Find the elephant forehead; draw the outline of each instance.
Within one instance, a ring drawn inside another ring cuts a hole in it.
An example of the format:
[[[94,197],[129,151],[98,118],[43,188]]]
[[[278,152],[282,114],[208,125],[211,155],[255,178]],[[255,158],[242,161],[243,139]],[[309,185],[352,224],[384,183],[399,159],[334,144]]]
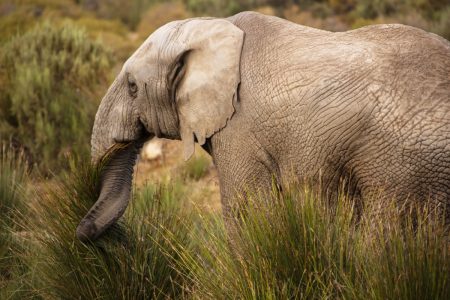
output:
[[[137,76],[143,72],[154,71],[149,69],[156,69],[158,64],[158,54],[159,50],[157,47],[153,47],[152,48],[150,44],[146,51],[139,51],[141,52],[136,51],[125,63],[122,70],[126,73],[130,73]]]
[[[160,65],[157,60],[157,56],[154,59],[148,58],[141,59],[137,58],[133,59],[129,59],[124,67],[124,72],[133,75],[136,80],[141,81],[145,81],[152,80],[152,78],[156,80],[157,78],[161,76],[162,69]]]
[[[148,37],[143,43],[132,55],[127,62],[131,63],[140,60],[150,59],[154,60],[162,58],[166,56],[163,52],[171,51],[179,40],[178,29],[183,25],[184,21],[173,21],[159,28]]]
[[[173,21],[161,27],[148,37],[146,41],[139,47],[125,63],[123,69],[124,73],[130,73],[139,78],[147,80],[153,75],[157,78],[164,69],[164,66],[171,64],[175,55],[178,53],[180,47],[176,47],[179,41],[178,30],[185,21]]]

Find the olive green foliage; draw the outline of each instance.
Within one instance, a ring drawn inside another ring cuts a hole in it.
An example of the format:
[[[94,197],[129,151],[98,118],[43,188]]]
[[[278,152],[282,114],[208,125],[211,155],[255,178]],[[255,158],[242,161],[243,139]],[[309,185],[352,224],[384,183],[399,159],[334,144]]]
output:
[[[430,1],[420,0],[330,0],[320,0],[316,1],[308,0],[228,0],[224,1],[212,0],[183,0],[187,10],[191,11],[195,15],[209,15],[221,17],[228,16],[242,11],[258,9],[263,6],[270,6],[275,9],[272,12],[281,17],[285,17],[286,12],[294,5],[300,9],[300,12],[310,12],[314,18],[322,19],[334,16],[344,23],[350,28],[355,28],[376,23],[402,23],[418,27],[441,35],[450,40],[450,2],[443,0],[434,0]]]
[[[436,14],[434,14],[432,26],[430,28],[431,31],[442,36],[443,37],[449,40],[450,40],[450,5],[446,6],[448,7],[444,7],[441,11],[440,9]]]
[[[161,0],[133,0],[129,1],[119,0],[111,0],[107,1],[97,0],[77,0],[77,2],[81,4],[84,9],[89,10],[95,12],[97,16],[101,18],[112,19],[118,19],[125,24],[127,24],[130,29],[135,30],[140,21],[142,13],[151,5],[160,2],[165,2]]]
[[[448,244],[447,230],[442,219],[431,211],[418,213],[410,212],[405,219],[400,217],[401,211],[392,203],[381,212],[378,207],[371,208],[362,218],[358,218],[351,203],[343,194],[336,204],[330,204],[311,192],[308,188],[301,189],[297,187],[282,196],[275,192],[269,200],[254,196],[243,214],[239,217],[231,249],[220,217],[204,223],[205,231],[196,235],[199,254],[185,251],[180,246],[181,260],[176,260],[192,272],[188,275],[194,287],[194,298],[205,299],[399,299],[447,299],[450,295],[450,251]]]
[[[430,18],[435,18],[444,9],[450,5],[447,0],[367,0],[294,0],[289,2],[299,5],[302,9],[307,9],[320,3],[321,4],[329,7],[336,14],[356,13],[359,17],[370,18],[375,18],[381,16],[386,16],[398,14],[406,14],[410,13],[414,10],[416,10]]]
[[[286,0],[227,0],[223,1],[219,0],[183,0],[186,6],[186,8],[196,14],[204,15],[221,16],[228,16],[242,11],[255,9],[261,6],[268,5],[283,6],[290,2]]]
[[[20,230],[17,224],[18,220],[25,211],[25,185],[28,177],[27,166],[20,152],[15,152],[8,148],[0,144],[0,299],[5,299],[9,293],[15,293],[21,288],[21,284],[18,279],[22,274],[20,262],[14,252],[19,249],[20,245],[18,234]]]
[[[196,14],[202,15],[206,15],[219,16],[217,17],[228,15],[238,12],[242,7],[237,0],[229,0],[225,1],[215,0],[184,0],[187,9],[192,12]]]
[[[450,6],[449,1],[439,0],[426,1],[422,0],[410,0],[406,1],[400,0],[377,0],[373,1],[367,0],[361,0],[352,2],[354,3],[349,7],[353,7],[358,15],[364,18],[375,18],[381,16],[389,16],[397,14],[406,14],[410,13],[415,9],[428,19],[432,20],[436,20],[440,19],[440,14],[445,8]]]
[[[0,135],[2,139],[14,138],[30,149],[43,170],[50,168],[58,172],[66,154],[74,152],[87,153],[90,130],[96,105],[106,89],[106,75],[112,76],[112,57],[103,45],[109,45],[118,61],[124,61],[138,45],[128,40],[129,28],[135,28],[145,11],[153,9],[159,0],[111,1],[82,0],[76,1],[63,0],[59,1],[51,0],[26,1],[7,0],[0,2],[0,39],[2,43],[0,77]],[[183,0],[184,5],[175,5],[181,10],[189,10],[193,15],[206,15],[225,16],[241,11],[269,5],[275,8],[274,12],[281,16],[293,5],[299,5],[300,12],[311,11],[314,18],[325,18],[334,15],[347,24],[348,28],[384,22],[398,22],[417,26],[450,38],[450,6],[448,1],[438,0],[429,1],[417,0],[400,1],[396,0],[359,1],[353,0],[323,0],[319,1],[299,0],[286,1],[266,0]],[[145,20],[138,28],[152,28],[152,20]],[[102,42],[92,42],[90,37],[102,37]],[[157,21],[158,26],[165,23],[163,18]],[[44,19],[52,23],[41,24]],[[67,19],[72,20],[72,25],[67,23]],[[158,15],[165,15],[162,10]],[[78,26],[88,29],[83,31]],[[180,11],[176,14],[184,16]]]
[[[95,88],[104,80],[111,63],[109,52],[99,43],[91,41],[87,36],[85,31],[68,23],[60,26],[45,23],[24,34],[14,38],[2,48],[1,57],[2,68],[0,94],[0,132],[4,137],[12,136],[30,149],[39,165],[44,168],[53,168],[62,164],[65,154],[75,152],[85,156],[89,150],[89,136],[98,102]]]
[[[40,21],[48,19],[57,19],[63,17],[78,17],[82,11],[70,0],[0,0],[0,41],[5,42],[12,37],[16,35],[21,34],[35,26]]]
[[[339,15],[354,28],[375,23],[401,23],[418,27],[438,34],[450,40],[450,2],[443,0],[365,0],[323,0],[311,2],[309,1],[297,1],[303,7],[309,9],[316,10],[320,9],[320,11],[325,13],[314,15],[325,17],[334,14]]]
[[[97,39],[112,49],[113,54],[121,61],[127,58],[131,51],[137,47],[137,45],[128,41],[126,36],[129,32],[129,28],[118,18],[100,18],[90,10],[72,0],[0,0],[0,42],[5,43],[16,35],[20,35],[33,28],[37,24],[44,22],[48,22],[54,25],[60,25],[68,20],[72,21],[74,25],[85,28],[88,36]],[[113,11],[123,14],[124,10],[116,7]],[[100,2],[106,5],[106,0]]]
[[[378,0],[376,1],[362,0],[360,1],[355,1],[354,10],[350,11],[349,16],[354,19],[372,20],[381,19],[380,22],[397,23],[402,23],[418,27],[438,34],[450,40],[450,2],[443,0],[434,0],[430,1],[418,0],[410,0],[406,1],[396,0]],[[385,20],[382,18],[388,18]]]

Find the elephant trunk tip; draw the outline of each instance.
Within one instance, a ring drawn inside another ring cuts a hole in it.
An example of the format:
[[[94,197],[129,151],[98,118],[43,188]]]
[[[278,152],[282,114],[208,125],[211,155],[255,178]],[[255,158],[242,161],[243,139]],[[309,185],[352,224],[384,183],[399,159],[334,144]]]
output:
[[[98,232],[97,227],[93,221],[84,219],[86,220],[81,221],[76,230],[76,235],[79,240],[84,243],[95,240],[97,238],[97,234]]]

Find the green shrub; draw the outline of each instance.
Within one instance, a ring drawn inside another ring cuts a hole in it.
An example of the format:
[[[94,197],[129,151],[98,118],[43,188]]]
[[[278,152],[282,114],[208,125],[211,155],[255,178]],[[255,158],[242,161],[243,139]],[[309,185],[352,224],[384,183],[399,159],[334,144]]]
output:
[[[0,134],[3,138],[12,136],[30,149],[42,170],[46,168],[60,168],[64,163],[65,154],[75,152],[82,156],[89,152],[89,137],[99,96],[95,92],[100,83],[104,82],[111,63],[110,55],[100,43],[91,41],[84,31],[68,23],[59,26],[45,23],[24,34],[16,37],[3,47],[0,58],[2,67],[0,77],[2,84],[0,88]]]
[[[432,20],[439,20],[440,18],[440,13],[446,9],[450,8],[450,4],[448,1],[444,0],[407,0],[409,1],[405,1],[405,5],[406,5],[410,6],[412,10],[413,9],[420,11],[425,18]]]
[[[354,0],[328,0],[327,3],[332,10],[336,13],[340,14],[345,13],[347,13],[354,9],[355,5],[358,1]]]
[[[160,0],[133,0],[129,1],[125,0],[111,0],[107,1],[93,0],[78,0],[84,9],[92,11],[99,17],[109,19],[115,19],[119,20],[128,26],[132,30],[136,29],[136,27],[139,23],[142,15],[145,10],[153,4],[160,2],[165,2]]]
[[[224,1],[218,0],[182,0],[185,4],[187,9],[195,14],[200,15],[206,15],[220,17],[229,16],[245,10],[251,10],[264,5],[272,5],[278,7],[282,7],[290,1],[282,0],[228,0]]]
[[[235,0],[228,1],[206,0],[183,0],[184,3],[188,11],[198,15],[204,15],[217,16],[217,17],[226,15],[233,11],[236,4]]]
[[[376,1],[368,0],[362,0],[357,2],[355,9],[358,16],[368,19],[373,19],[379,16],[388,16],[393,14],[397,12],[401,6],[402,2],[399,0],[374,0]]]
[[[84,28],[89,36],[93,39],[99,40],[107,48],[111,50],[114,61],[121,63],[125,61],[140,45],[139,41],[130,39],[128,37],[130,33],[125,25],[117,20],[108,20],[92,17],[94,16],[89,16],[85,17],[80,17],[72,22],[78,27]],[[113,72],[109,72],[108,76],[114,75]],[[106,92],[106,86],[103,91]]]
[[[406,23],[404,21],[411,17],[416,17],[413,15],[418,14],[428,22],[428,23],[425,29],[446,36],[446,23],[448,19],[448,11],[450,8],[449,2],[444,0],[434,0],[430,1],[418,0],[410,0],[406,1],[394,0],[378,0],[374,1],[366,0],[356,1],[350,10],[346,10],[349,14],[350,19],[373,19],[387,17],[393,18],[391,19],[383,21]],[[338,3],[341,1],[336,1],[330,0],[331,5],[334,1]]]
[[[79,17],[81,10],[72,0],[2,0],[0,3],[0,42],[5,42],[15,35],[22,34],[27,30],[31,28],[41,21],[50,19],[54,20],[65,17],[74,18]]]
[[[450,5],[445,9],[440,11],[438,15],[437,20],[434,21],[431,27],[431,31],[435,33],[440,35],[450,41]]]
[[[142,16],[139,24],[136,29],[136,30],[139,35],[139,39],[142,43],[152,33],[157,29],[162,26],[172,21],[186,19],[190,17],[184,5],[181,1],[169,1],[165,2],[162,2],[151,6]]]

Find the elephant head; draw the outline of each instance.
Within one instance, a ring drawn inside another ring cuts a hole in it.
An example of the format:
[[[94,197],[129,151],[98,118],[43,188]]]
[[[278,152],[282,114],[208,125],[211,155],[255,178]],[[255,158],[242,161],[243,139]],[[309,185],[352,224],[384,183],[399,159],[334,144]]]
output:
[[[91,141],[92,161],[96,164],[100,163],[105,156],[109,157],[101,175],[101,190],[99,198],[79,224],[76,232],[79,239],[83,241],[96,239],[124,213],[130,197],[133,169],[138,152],[144,142],[153,136],[182,140],[184,147],[184,155],[186,160],[193,154],[195,140],[200,144],[204,144],[205,140],[224,127],[235,111],[233,104],[237,96],[237,88],[240,81],[239,68],[244,32],[227,20],[203,18],[172,22],[160,28],[151,35],[126,62],[122,69],[102,100],[96,115]]]

